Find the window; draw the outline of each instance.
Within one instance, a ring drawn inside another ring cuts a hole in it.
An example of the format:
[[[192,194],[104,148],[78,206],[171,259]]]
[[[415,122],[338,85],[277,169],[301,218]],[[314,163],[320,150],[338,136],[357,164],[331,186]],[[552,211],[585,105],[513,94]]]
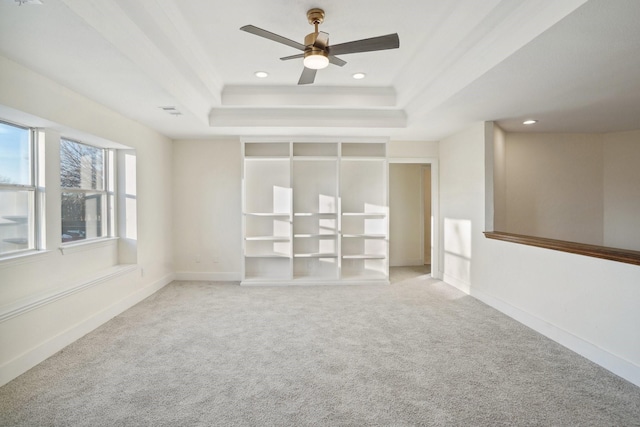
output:
[[[113,221],[114,185],[110,169],[113,164],[113,151],[91,146],[61,138],[60,153],[62,236],[63,243],[93,239],[112,236],[114,227]]]
[[[38,249],[37,236],[36,206],[38,197],[36,183],[36,157],[34,153],[34,132],[28,128],[0,121],[0,256],[23,251]]]

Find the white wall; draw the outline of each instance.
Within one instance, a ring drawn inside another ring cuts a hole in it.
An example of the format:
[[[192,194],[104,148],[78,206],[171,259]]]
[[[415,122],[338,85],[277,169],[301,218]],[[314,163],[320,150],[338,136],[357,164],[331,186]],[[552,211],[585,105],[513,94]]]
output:
[[[445,272],[451,284],[469,292],[473,296],[544,334],[634,383],[640,386],[640,334],[636,333],[640,321],[640,312],[637,308],[640,302],[640,267],[632,265],[533,247],[486,239],[482,234],[485,219],[484,188],[485,173],[494,173],[484,167],[485,134],[483,125],[479,124],[443,140],[440,145],[441,191],[441,213],[443,220],[452,219],[463,222],[461,226],[445,229],[443,240],[454,240],[442,248]],[[453,249],[456,256],[450,259],[445,255]],[[493,137],[486,143],[493,144]]]
[[[604,245],[606,246],[640,251],[640,130],[636,131],[604,134]]]
[[[494,123],[492,131],[494,136],[494,142],[491,159],[484,159],[489,161],[489,164],[493,163],[493,192],[492,197],[493,201],[494,213],[489,231],[499,230],[500,231],[507,231],[507,213],[506,166],[506,133]],[[487,182],[488,186],[487,191],[490,191],[491,185]]]
[[[390,219],[389,234],[390,256],[389,261],[391,266],[403,266],[424,265],[422,244],[423,236],[422,170],[423,166],[419,164],[389,164],[389,197]]]
[[[506,228],[499,231],[599,245],[603,244],[603,155],[602,136],[598,134],[556,134],[506,133]]]
[[[440,226],[441,269],[445,281],[467,292],[471,284],[472,263],[484,230],[484,148],[484,144],[469,143],[480,136],[480,140],[485,127],[481,122],[471,128],[443,140],[440,144]]]
[[[241,158],[240,142],[234,138],[209,140],[182,140],[174,142],[173,154],[174,182],[173,186],[174,198],[173,212],[174,220],[173,237],[175,252],[175,262],[176,278],[186,280],[240,280],[242,251],[241,240]],[[390,157],[403,158],[436,159],[438,154],[438,142],[398,142],[394,141],[389,144],[388,151]],[[419,240],[417,246],[418,256],[411,255],[411,262],[420,262]],[[417,200],[421,197],[418,191]]]
[[[46,128],[46,177],[47,253],[10,261],[0,261],[0,384],[5,383],[173,280],[171,228],[172,218],[172,144],[170,140],[7,59],[0,57],[0,117],[26,125]],[[88,247],[84,250],[64,254],[58,249],[60,240],[60,207],[58,165],[59,159],[58,140],[59,134],[77,137],[89,143],[123,145],[135,149],[137,157],[137,210],[139,218],[137,233],[137,267],[118,267],[118,242]]]
[[[173,235],[174,241],[176,278],[184,280],[241,280],[241,240],[241,148],[239,140],[231,138],[227,140],[205,140],[175,141],[174,146],[174,220]]]
[[[493,167],[493,185],[494,221],[495,230],[640,251],[640,170],[637,166],[640,162],[640,131],[600,134],[540,134],[504,133],[494,124]]]

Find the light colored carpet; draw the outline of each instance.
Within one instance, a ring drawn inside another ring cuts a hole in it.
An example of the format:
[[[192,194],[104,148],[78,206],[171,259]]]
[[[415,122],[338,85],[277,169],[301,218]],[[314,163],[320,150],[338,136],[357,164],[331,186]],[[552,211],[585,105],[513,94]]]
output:
[[[175,282],[0,389],[0,426],[308,426],[636,426],[640,425],[640,389],[445,284],[424,275],[381,286],[275,287],[241,287],[233,283]]]

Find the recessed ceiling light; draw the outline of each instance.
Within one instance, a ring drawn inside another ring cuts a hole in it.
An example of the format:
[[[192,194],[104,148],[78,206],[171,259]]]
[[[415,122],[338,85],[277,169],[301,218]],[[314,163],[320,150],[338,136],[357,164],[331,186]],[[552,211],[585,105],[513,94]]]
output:
[[[532,125],[537,123],[539,121],[534,119],[531,119],[523,121],[523,124],[526,125]]]
[[[263,71],[258,71],[254,73],[257,78],[264,78],[268,77],[269,74],[267,72]]]
[[[358,80],[360,79],[364,79],[366,76],[366,74],[361,72],[359,72],[352,75],[353,78]]]

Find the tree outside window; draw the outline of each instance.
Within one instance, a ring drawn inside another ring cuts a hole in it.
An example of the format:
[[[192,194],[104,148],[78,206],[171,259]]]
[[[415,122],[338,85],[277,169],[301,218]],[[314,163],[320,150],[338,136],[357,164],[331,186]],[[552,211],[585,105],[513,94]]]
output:
[[[106,150],[62,138],[60,148],[60,169],[62,197],[61,203],[62,213],[62,243],[105,237],[108,233],[108,220],[107,216],[109,199],[106,186],[107,160]]]

